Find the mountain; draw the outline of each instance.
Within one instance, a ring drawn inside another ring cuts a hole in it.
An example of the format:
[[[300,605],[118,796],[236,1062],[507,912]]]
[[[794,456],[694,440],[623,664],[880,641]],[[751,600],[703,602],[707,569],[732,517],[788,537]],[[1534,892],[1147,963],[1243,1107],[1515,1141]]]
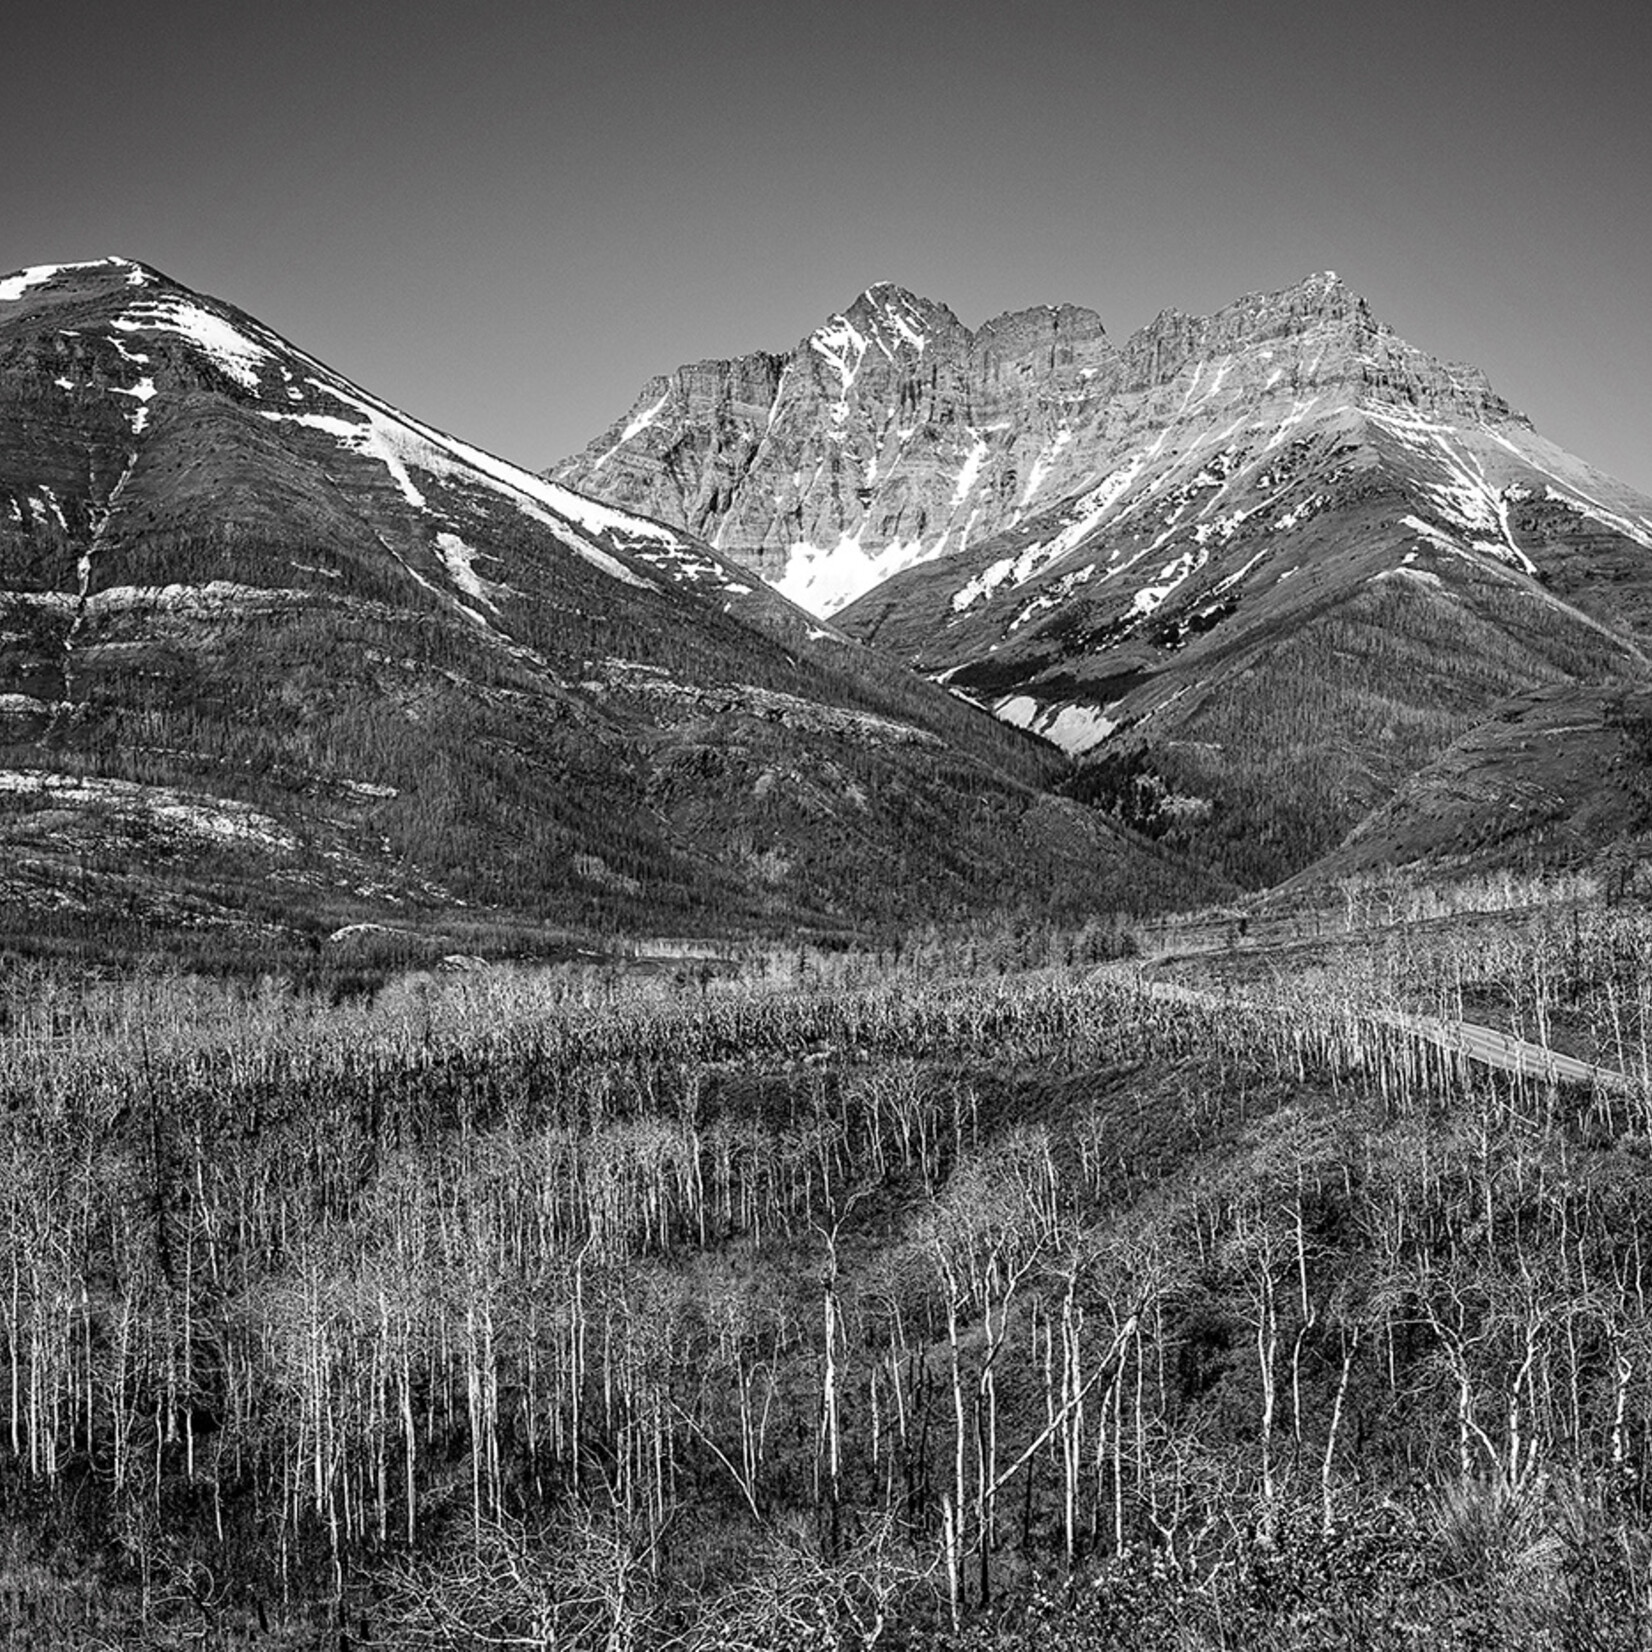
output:
[[[546,472],[573,486],[690,528],[815,614],[829,614],[898,570],[980,541],[1020,519],[1030,499],[1046,497],[1051,458],[1062,451],[1072,409],[1091,399],[1093,382],[1115,354],[1095,313],[1068,305],[1008,313],[971,332],[947,307],[880,282],[784,355],[763,353],[687,366],[647,383],[633,408],[585,450]]]
[[[403,414],[230,305],[188,290],[144,264],[117,258],[29,269],[0,280],[0,830],[7,935],[192,934],[201,945],[323,945],[323,937],[438,928],[464,938],[527,928],[734,933],[800,925],[836,932],[1025,904],[1075,914],[1170,893],[1184,875],[1115,822],[1041,790],[1059,769],[1054,754],[803,613],[693,536],[534,476]]]
[[[891,288],[873,288],[788,356],[689,368],[649,388],[643,411],[555,473],[701,528],[735,557],[833,615],[833,622],[1088,761],[1075,791],[1257,888],[1303,870],[1508,697],[1546,688],[1643,678],[1652,612],[1652,503],[1546,441],[1471,367],[1440,361],[1400,340],[1343,281],[1328,272],[1197,319],[1169,310],[1114,349],[1088,311],[1024,311],[970,334],[945,309]]]

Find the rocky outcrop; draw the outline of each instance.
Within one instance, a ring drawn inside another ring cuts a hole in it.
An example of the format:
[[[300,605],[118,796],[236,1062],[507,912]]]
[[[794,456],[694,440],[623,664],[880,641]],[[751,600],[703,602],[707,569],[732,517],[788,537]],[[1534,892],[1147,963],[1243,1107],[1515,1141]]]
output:
[[[1111,473],[1132,444],[1192,419],[1211,429],[1239,418],[1289,417],[1306,400],[1376,398],[1453,417],[1522,423],[1475,369],[1443,363],[1403,343],[1334,274],[1325,272],[1278,293],[1249,295],[1209,317],[1166,311],[1115,350],[1095,313],[1069,305],[1015,311],[968,330],[948,308],[887,284],[874,286],[785,355],[762,354],[686,367],[649,383],[633,408],[592,446],[547,473],[632,509],[683,524],[817,614],[835,611],[895,573],[990,542]]]

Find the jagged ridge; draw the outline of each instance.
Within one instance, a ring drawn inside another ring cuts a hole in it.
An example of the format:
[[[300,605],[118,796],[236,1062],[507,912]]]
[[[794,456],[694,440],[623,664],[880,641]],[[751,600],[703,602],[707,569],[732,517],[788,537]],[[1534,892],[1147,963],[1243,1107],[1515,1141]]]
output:
[[[895,572],[990,541],[1114,471],[1133,437],[1271,399],[1286,411],[1306,394],[1380,395],[1406,405],[1522,424],[1473,369],[1440,363],[1396,339],[1339,279],[1326,273],[1279,294],[1249,296],[1206,319],[1166,311],[1115,351],[1095,313],[1068,305],[1012,312],[970,331],[945,307],[888,284],[876,284],[786,355],[763,354],[687,367],[649,383],[632,412],[584,451],[546,473],[696,530],[814,612],[831,613]]]

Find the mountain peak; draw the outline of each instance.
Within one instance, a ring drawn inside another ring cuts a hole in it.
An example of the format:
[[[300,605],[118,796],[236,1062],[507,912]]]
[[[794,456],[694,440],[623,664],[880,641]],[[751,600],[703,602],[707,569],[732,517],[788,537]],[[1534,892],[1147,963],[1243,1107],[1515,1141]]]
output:
[[[893,282],[881,280],[868,285],[846,309],[833,315],[811,336],[810,343],[818,349],[823,341],[836,353],[843,343],[861,339],[876,344],[887,357],[908,350],[922,355],[934,333],[959,329],[961,325],[947,306],[921,296]]]
[[[59,287],[71,284],[82,286],[104,286],[117,284],[134,287],[168,284],[166,278],[153,268],[121,255],[111,255],[96,260],[47,264],[25,268],[0,278],[0,301],[15,302],[22,300],[31,289]]]
[[[1324,270],[1277,290],[1248,293],[1207,315],[1190,315],[1174,308],[1162,311],[1123,345],[1127,382],[1136,389],[1173,384],[1199,363],[1244,362],[1263,383],[1355,396],[1396,384],[1407,398],[1450,403],[1468,415],[1512,416],[1480,374],[1468,368],[1451,369],[1405,343],[1374,315],[1368,301],[1332,270]],[[1236,390],[1248,375],[1229,373],[1226,381]]]
[[[1221,430],[1229,446],[1243,428],[1279,445],[1286,431],[1357,428],[1370,408],[1418,412],[1442,424],[1525,425],[1477,371],[1437,360],[1396,336],[1337,272],[1326,268],[1272,291],[1248,293],[1205,316],[1167,309],[1115,348],[1096,313],[1070,304],[1041,304],[965,328],[946,307],[881,279],[810,336],[795,356],[698,370],[680,395],[661,380],[585,454],[556,467],[558,477],[706,535],[808,609],[829,613],[891,574],[1017,532],[1040,514],[1113,475],[1108,510],[1126,508],[1126,479],[1187,459],[1189,477],[1202,474],[1207,437]]]
[[[1287,331],[1299,331],[1324,320],[1344,320],[1372,333],[1388,331],[1375,318],[1367,301],[1332,270],[1313,273],[1284,288],[1248,293],[1206,315],[1192,315],[1175,308],[1164,309],[1144,331],[1164,333],[1195,334],[1211,346],[1231,346]]]
[[[940,912],[1023,898],[1041,905],[1066,876],[1075,912],[1118,904],[1088,851],[1045,850],[1020,827],[1054,761],[947,694],[805,616],[698,538],[528,474],[397,409],[234,306],[119,258],[22,269],[0,281],[0,726],[8,747],[7,792],[0,891],[11,915],[47,913],[51,939],[121,925],[200,931],[262,947],[279,922],[303,949],[390,917],[403,935],[423,923],[580,927],[658,926],[661,912],[716,933],[806,923],[839,929],[888,923],[909,891],[933,882]],[[868,376],[918,380],[915,354],[886,364],[866,323]],[[898,891],[865,878],[866,857],[899,869]],[[889,326],[910,312],[896,292],[872,295]],[[1124,892],[1153,872],[1125,845]],[[762,798],[760,838],[743,830]]]
[[[1258,295],[1265,301],[1271,300],[1276,305],[1297,305],[1340,313],[1355,311],[1369,313],[1369,305],[1363,296],[1356,291],[1334,270],[1325,270],[1308,275],[1292,285],[1271,294]]]

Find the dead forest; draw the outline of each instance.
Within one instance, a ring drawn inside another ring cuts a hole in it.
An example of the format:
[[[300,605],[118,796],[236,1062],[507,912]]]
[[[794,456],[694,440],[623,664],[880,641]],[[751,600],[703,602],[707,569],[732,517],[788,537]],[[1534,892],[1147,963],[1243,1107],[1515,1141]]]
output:
[[[623,1649],[910,1648],[1628,1648],[1652,1643],[1652,1085],[1652,922],[1642,910],[1568,899],[1475,922],[1412,923],[1281,972],[1218,957],[1198,993],[1166,998],[1138,962],[1022,964],[912,948],[899,958],[774,956],[722,975],[566,968],[415,977],[342,1001],[284,986],[145,975],[89,985],[17,970],[0,1004],[0,1620],[17,1645]],[[1386,1007],[1505,1025],[1625,1074],[1621,1082],[1567,1086],[1478,1066],[1378,1015]]]

